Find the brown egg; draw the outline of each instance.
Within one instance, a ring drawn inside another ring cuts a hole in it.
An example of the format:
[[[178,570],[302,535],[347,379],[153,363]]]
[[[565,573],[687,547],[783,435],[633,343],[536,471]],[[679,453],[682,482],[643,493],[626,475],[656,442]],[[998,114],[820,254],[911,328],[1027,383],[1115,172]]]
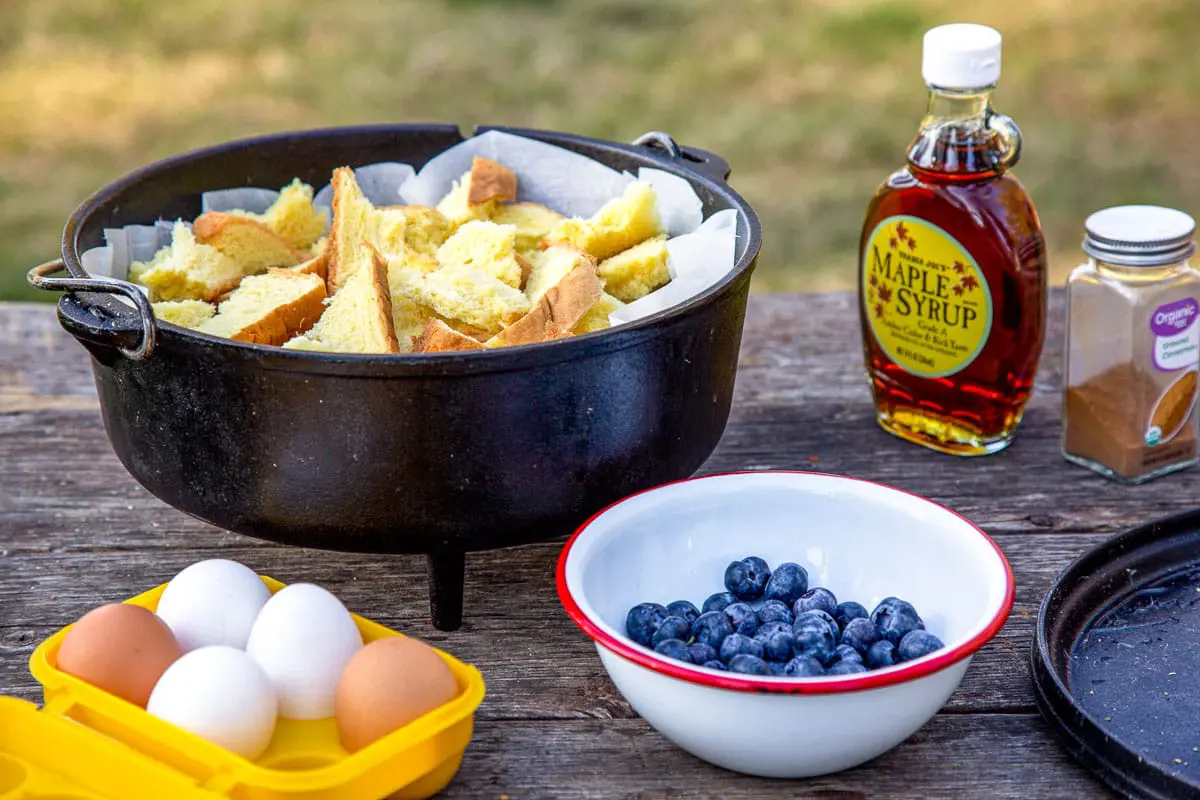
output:
[[[62,641],[57,657],[57,667],[63,671],[144,708],[156,683],[168,667],[183,654],[170,628],[158,616],[145,608],[128,604],[110,604],[92,610],[71,627]]]
[[[336,690],[335,713],[341,744],[350,752],[356,752],[374,741],[448,702],[459,693],[452,671],[431,646],[410,638],[390,637],[373,641],[357,651],[344,668]]]

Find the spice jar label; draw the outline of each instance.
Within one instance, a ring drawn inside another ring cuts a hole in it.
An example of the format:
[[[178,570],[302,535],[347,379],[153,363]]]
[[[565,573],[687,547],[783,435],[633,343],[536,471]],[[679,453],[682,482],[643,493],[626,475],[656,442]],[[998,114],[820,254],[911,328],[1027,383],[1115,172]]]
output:
[[[862,275],[865,318],[881,348],[893,362],[914,375],[930,378],[954,375],[972,363],[986,344],[992,324],[993,306],[989,288],[980,267],[968,251],[950,233],[927,221],[904,214],[882,219],[866,240]]]
[[[1200,325],[1196,324],[1200,306],[1194,298],[1186,298],[1158,307],[1151,316],[1150,327],[1155,336],[1153,351],[1153,364],[1159,371],[1173,371],[1196,367],[1200,362]]]

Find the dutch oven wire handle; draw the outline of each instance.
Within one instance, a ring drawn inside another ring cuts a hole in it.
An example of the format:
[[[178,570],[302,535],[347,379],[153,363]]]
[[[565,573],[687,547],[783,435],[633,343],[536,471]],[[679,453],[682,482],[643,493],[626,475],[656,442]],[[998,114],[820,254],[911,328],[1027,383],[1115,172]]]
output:
[[[65,327],[76,336],[101,344],[114,347],[131,360],[141,360],[149,356],[155,347],[157,330],[153,309],[147,296],[132,283],[115,279],[98,277],[82,278],[54,278],[50,276],[66,269],[61,258],[33,267],[27,274],[27,283],[41,290],[66,292],[59,305],[59,316]],[[140,334],[136,347],[127,347],[115,342],[137,334],[134,330],[114,324],[114,317],[100,306],[83,304],[74,292],[122,295],[135,305],[140,325]]]
[[[727,161],[716,154],[696,148],[679,146],[669,134],[659,131],[650,131],[640,136],[631,143],[635,146],[646,147],[662,151],[672,160],[678,162],[685,167],[722,183],[727,182],[732,169]]]

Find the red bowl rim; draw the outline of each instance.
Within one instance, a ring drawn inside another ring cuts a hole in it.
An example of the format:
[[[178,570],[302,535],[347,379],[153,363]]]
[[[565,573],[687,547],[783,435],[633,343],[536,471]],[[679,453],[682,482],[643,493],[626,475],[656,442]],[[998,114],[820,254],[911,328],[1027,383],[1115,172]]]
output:
[[[830,694],[882,688],[907,682],[942,670],[974,654],[1001,629],[1008,617],[1014,602],[1015,582],[1011,567],[1003,552],[991,537],[964,516],[938,503],[911,492],[874,481],[829,473],[783,469],[779,470],[744,470],[715,473],[673,481],[635,493],[610,504],[591,516],[574,532],[561,551],[556,570],[557,593],[567,614],[583,632],[600,645],[626,659],[665,676],[713,688],[747,692],[786,694]],[[585,615],[569,591],[566,579],[566,564],[573,546],[583,532],[606,512],[638,496],[678,484],[739,475],[758,475],[762,474],[816,476],[857,482],[901,493],[938,507],[962,521],[979,534],[993,549],[1003,565],[1005,573],[1005,597],[995,615],[981,631],[963,644],[902,665],[897,669],[879,670],[838,678],[759,678],[706,670],[668,659],[634,643],[612,635],[601,628]]]

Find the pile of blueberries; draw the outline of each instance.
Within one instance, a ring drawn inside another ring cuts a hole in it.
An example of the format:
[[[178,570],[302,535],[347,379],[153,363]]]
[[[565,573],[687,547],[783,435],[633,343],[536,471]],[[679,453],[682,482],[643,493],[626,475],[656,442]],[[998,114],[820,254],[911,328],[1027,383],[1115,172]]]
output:
[[[626,633],[635,642],[665,656],[709,668],[747,674],[798,677],[856,674],[919,658],[944,647],[942,641],[928,632],[913,605],[892,596],[882,600],[872,612],[857,602],[840,602],[827,588],[809,588],[806,569],[791,562],[779,564],[773,572],[762,558],[751,556],[729,564],[724,575],[725,592],[712,594],[699,610],[690,602],[682,599],[665,606],[655,603],[641,603],[628,611]]]

